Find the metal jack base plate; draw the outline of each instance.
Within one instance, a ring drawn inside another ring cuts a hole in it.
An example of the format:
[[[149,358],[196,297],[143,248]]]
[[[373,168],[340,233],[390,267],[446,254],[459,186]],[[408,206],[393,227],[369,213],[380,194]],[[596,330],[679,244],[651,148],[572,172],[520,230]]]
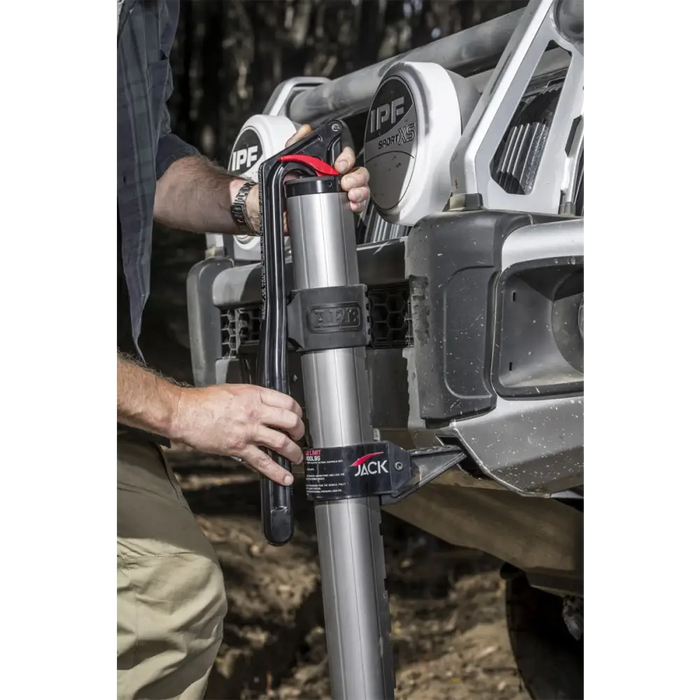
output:
[[[412,473],[411,480],[397,495],[390,494],[380,497],[381,506],[393,505],[403,500],[423,486],[430,482],[464,459],[465,453],[458,447],[445,447],[429,448],[410,451],[411,469]]]

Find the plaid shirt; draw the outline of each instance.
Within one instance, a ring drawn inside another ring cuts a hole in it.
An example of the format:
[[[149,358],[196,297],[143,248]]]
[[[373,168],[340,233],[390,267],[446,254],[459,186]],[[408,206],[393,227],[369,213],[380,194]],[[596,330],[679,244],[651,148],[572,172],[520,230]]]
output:
[[[176,30],[179,12],[179,0],[125,0],[118,10],[117,145],[117,183],[121,270],[128,295],[128,319],[134,348],[137,352],[143,312],[150,289],[151,244],[156,182],[174,161],[184,157],[198,154],[197,150],[171,133],[167,102],[173,89],[169,58]]]

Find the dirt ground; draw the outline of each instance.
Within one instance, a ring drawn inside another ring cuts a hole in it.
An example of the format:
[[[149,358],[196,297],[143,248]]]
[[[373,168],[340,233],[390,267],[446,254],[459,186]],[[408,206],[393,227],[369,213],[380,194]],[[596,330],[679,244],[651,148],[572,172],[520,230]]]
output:
[[[304,496],[302,483],[296,487],[297,527],[293,542],[281,549],[267,546],[262,535],[259,518],[259,482],[255,475],[228,462],[193,454],[172,452],[171,461],[198,521],[217,551],[227,583],[229,607],[224,640],[206,697],[224,700],[250,700],[254,698],[320,700],[330,697],[313,509]],[[477,552],[451,547],[384,513],[383,519],[392,620],[392,641],[396,671],[396,700],[528,700],[519,682],[507,635],[504,616],[503,582],[499,578],[499,563]]]

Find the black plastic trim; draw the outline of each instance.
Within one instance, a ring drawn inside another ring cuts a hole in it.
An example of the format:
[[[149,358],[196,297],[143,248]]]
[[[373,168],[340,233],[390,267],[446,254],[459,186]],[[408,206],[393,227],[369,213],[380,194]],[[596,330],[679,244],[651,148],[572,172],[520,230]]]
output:
[[[447,212],[426,217],[413,228],[406,241],[406,272],[409,277],[420,415],[423,420],[440,423],[489,410],[495,406],[496,394],[491,383],[491,366],[493,350],[496,281],[501,269],[501,254],[504,241],[515,229],[552,218],[534,216],[529,213],[482,211]]]
[[[319,194],[338,193],[343,192],[340,183],[340,178],[336,176],[324,176],[322,177],[311,177],[295,179],[285,184],[285,194],[287,198],[312,194]]]

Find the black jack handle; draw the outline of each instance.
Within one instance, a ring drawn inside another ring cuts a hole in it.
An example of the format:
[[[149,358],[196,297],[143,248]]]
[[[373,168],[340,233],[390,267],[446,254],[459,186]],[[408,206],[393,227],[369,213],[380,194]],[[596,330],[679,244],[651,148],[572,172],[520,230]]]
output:
[[[285,205],[283,184],[286,176],[293,174],[304,176],[339,175],[332,165],[341,153],[342,122],[334,120],[319,127],[307,136],[263,163],[260,167],[259,176],[260,188],[262,296],[261,333],[258,356],[258,384],[283,393],[289,393],[287,371],[287,293],[284,276],[284,217]],[[291,541],[294,531],[292,488],[280,485],[263,476],[261,482],[261,509],[264,535],[270,544],[279,546]],[[281,466],[291,472],[289,461],[276,453],[268,451],[272,459]]]

